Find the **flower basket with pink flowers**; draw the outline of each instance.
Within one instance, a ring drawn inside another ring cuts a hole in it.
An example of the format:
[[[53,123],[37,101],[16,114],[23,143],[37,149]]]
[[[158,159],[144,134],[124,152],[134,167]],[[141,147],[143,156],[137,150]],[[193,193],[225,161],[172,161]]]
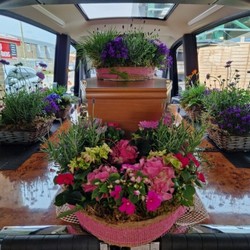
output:
[[[171,117],[167,116],[158,121],[143,121],[139,123],[139,128],[128,138],[124,137],[125,132],[114,124],[103,124],[100,120],[84,119],[71,126],[67,132],[61,134],[59,140],[56,144],[48,140],[48,146],[45,150],[49,155],[51,160],[58,162],[60,166],[54,179],[55,183],[63,186],[62,192],[57,195],[55,201],[56,206],[68,205],[71,210],[59,215],[62,217],[74,212],[83,227],[101,240],[117,246],[136,246],[153,241],[168,231],[178,219],[185,213],[186,209],[194,204],[195,186],[201,187],[205,179],[199,168],[200,163],[194,153],[195,149],[200,143],[206,129],[205,127],[194,128],[184,123],[178,125],[173,122]]]

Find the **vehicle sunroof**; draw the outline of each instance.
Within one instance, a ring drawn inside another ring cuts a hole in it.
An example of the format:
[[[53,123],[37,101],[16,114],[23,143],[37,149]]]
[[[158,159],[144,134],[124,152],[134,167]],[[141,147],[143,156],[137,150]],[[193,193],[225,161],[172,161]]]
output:
[[[149,18],[160,19],[164,20],[169,13],[171,11],[175,4],[169,3],[85,3],[83,4],[79,4],[79,7],[88,18],[89,19],[116,18]]]

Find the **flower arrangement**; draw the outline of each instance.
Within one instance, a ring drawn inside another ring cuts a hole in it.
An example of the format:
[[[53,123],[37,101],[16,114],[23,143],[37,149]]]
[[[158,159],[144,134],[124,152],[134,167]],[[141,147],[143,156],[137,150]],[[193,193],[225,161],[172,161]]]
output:
[[[0,125],[1,129],[8,130],[34,130],[40,124],[52,119],[55,111],[54,103],[48,101],[48,100],[44,93],[40,91],[30,92],[30,93],[25,90],[21,90],[15,93],[6,94],[3,100],[3,108],[1,112],[0,121]]]
[[[60,206],[67,204],[76,206],[73,212],[80,209],[99,218],[103,218],[110,223],[147,220],[169,212],[177,206],[192,206],[195,192],[195,186],[201,187],[205,180],[204,176],[199,168],[200,162],[194,154],[195,149],[200,143],[205,131],[204,125],[195,129],[183,122],[179,125],[173,124],[171,117],[165,117],[159,121],[144,121],[140,122],[138,130],[133,133],[130,139],[126,138],[122,129],[111,124],[104,124],[96,119],[82,119],[76,124],[72,124],[68,131],[59,135],[56,143],[47,140],[47,145],[43,150],[48,153],[50,159],[59,164],[58,171],[54,179],[55,183],[63,186],[63,191],[56,196],[55,205]]]
[[[76,103],[78,100],[79,99],[75,96],[70,95],[66,93],[66,87],[62,86],[57,86],[56,88],[46,89],[45,90],[45,91],[47,95],[46,100],[50,102],[52,104],[47,108],[52,108],[52,110],[50,111],[54,112],[56,117],[59,118],[63,118],[63,119],[67,116],[67,112],[68,112],[71,106],[71,104]],[[47,110],[46,110],[47,112],[49,111]]]
[[[249,114],[250,94],[250,90],[248,87],[247,89],[239,88],[238,86],[240,78],[239,71],[235,70],[233,74],[231,68],[232,61],[228,61],[225,66],[227,70],[227,78],[222,80],[220,76],[214,77],[209,74],[207,75],[207,79],[213,78],[220,83],[221,89],[214,89],[210,90],[208,94],[204,96],[203,103],[206,110],[209,114],[211,118],[212,123],[216,124],[227,133],[231,135],[243,135],[248,134],[249,130],[244,128],[250,125],[248,118]]]
[[[250,88],[243,89],[238,87],[240,79],[239,70],[232,71],[231,68],[232,61],[228,61],[225,66],[227,73],[226,79],[222,79],[221,76],[214,77],[209,74],[207,75],[207,79],[214,79],[214,84],[219,83],[220,88],[211,89],[208,94],[204,96],[203,103],[205,108],[209,115],[209,125],[208,134],[209,138],[213,140],[218,147],[227,151],[250,151],[250,136],[249,132],[250,122],[250,111],[249,107],[250,103]]]
[[[54,95],[54,98],[60,109],[65,109],[73,103],[77,101],[78,99],[77,97],[70,95],[66,93],[67,91],[66,87],[62,86],[58,86],[55,88],[47,89],[45,90],[47,95]]]
[[[85,39],[78,43],[78,48],[79,56],[83,58],[87,56],[92,60],[93,66],[97,68],[130,66],[137,67],[162,67],[164,68],[171,64],[172,59],[170,55],[170,51],[164,43],[157,39],[157,35],[152,33],[148,34],[145,33],[141,30],[132,29],[127,32],[120,32],[114,29],[108,30],[98,30],[92,33]]]
[[[50,107],[51,103],[47,101],[44,92],[40,91],[29,92],[25,90],[20,90],[13,93],[9,93],[4,96],[3,101],[3,107],[0,113],[0,142],[6,143],[23,144],[30,144],[35,142],[39,140],[49,132],[50,128],[55,117],[54,118],[53,108]]]

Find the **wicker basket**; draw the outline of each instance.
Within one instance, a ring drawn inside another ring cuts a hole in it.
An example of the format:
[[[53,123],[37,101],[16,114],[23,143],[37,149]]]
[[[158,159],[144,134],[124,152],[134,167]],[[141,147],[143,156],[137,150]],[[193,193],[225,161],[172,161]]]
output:
[[[0,130],[0,143],[11,144],[31,144],[36,142],[40,140],[39,139],[49,133],[51,127],[53,122],[53,120],[50,120],[40,125],[36,130],[32,131],[26,131],[22,130],[18,131],[10,130],[3,130],[5,129]]]
[[[99,239],[111,245],[122,247],[133,247],[143,245],[155,240],[164,234],[169,231],[176,221],[186,212],[186,207],[180,206],[172,212],[165,215],[158,216],[152,219],[147,220],[143,221],[133,222],[125,222],[114,224],[107,223],[104,218],[94,217],[96,216],[86,214],[85,212],[81,211],[76,212],[75,214],[81,226]]]
[[[236,136],[230,135],[225,131],[221,129],[216,125],[213,124],[208,130],[208,137],[215,143],[217,147],[225,151],[230,151],[228,152],[237,151],[243,151],[245,152],[250,151],[250,135],[244,136]]]

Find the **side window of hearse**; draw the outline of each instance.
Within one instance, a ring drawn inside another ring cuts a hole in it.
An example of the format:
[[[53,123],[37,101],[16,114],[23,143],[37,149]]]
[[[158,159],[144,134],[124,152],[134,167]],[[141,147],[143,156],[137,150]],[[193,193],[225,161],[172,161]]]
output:
[[[7,93],[11,93],[25,88],[31,91],[38,87],[49,87],[53,84],[54,72],[55,49],[56,39],[56,35],[30,24],[6,16],[0,15],[0,51],[1,55],[0,72],[1,83],[4,83],[4,87]]]
[[[196,36],[198,52],[199,74],[199,78],[201,82],[206,82],[206,85],[211,88],[218,88],[225,87],[225,85],[235,83],[237,87],[245,89],[249,87],[250,79],[250,73],[248,73],[250,69],[250,39],[249,35],[250,29],[250,17],[249,16],[231,21],[199,34]],[[224,84],[220,83],[224,82]]]

